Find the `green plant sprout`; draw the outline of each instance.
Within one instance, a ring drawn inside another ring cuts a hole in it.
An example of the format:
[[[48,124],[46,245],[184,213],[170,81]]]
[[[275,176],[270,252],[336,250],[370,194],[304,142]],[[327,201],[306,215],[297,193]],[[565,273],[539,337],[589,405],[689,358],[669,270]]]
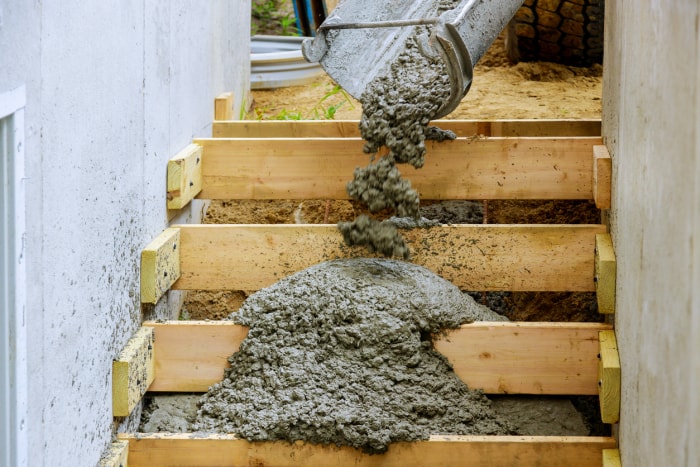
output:
[[[270,109],[266,107],[262,108],[257,107],[254,109],[255,119],[260,120],[333,120],[337,111],[345,104],[349,104],[351,109],[355,108],[350,97],[339,85],[336,85],[325,94],[311,110],[309,115],[305,116],[299,111],[292,111],[285,109],[280,110],[277,114],[270,115]],[[325,102],[335,96],[341,100],[331,103]]]
[[[254,0],[251,4],[251,35],[255,35],[259,33],[268,34],[276,34],[286,36],[298,36],[300,35],[296,26],[296,17],[290,13],[282,14],[281,10],[283,10],[280,0]]]
[[[296,17],[290,14],[288,14],[283,17],[279,18],[279,21],[281,29],[281,34],[284,36],[298,36],[300,35],[296,25]]]

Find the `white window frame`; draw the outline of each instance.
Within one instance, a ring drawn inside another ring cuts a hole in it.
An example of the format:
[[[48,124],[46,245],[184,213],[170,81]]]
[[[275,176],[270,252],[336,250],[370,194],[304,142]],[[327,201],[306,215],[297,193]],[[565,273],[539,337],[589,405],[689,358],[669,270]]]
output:
[[[26,253],[24,245],[26,236],[25,202],[25,159],[24,110],[26,99],[26,88],[22,86],[11,91],[0,94],[0,248],[0,336],[0,408],[0,465],[17,466],[28,466],[28,390],[26,313],[27,297]]]

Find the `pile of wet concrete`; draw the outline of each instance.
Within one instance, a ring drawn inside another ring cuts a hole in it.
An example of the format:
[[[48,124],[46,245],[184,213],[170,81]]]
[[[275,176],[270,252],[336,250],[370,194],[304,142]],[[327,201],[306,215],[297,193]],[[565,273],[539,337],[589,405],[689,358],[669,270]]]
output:
[[[353,446],[370,453],[384,452],[392,442],[423,440],[434,434],[465,434],[587,435],[590,431],[567,398],[499,397],[490,401],[479,389],[469,387],[456,376],[447,360],[432,346],[434,337],[468,322],[506,320],[429,270],[403,261],[377,258],[358,258],[328,261],[303,270],[251,295],[230,318],[250,329],[239,350],[229,358],[231,365],[223,379],[203,395],[156,397],[145,410],[140,431],[228,433],[253,441],[282,440]]]
[[[512,432],[507,422],[493,411],[487,398],[479,391],[471,390],[455,375],[446,359],[433,348],[432,336],[471,321],[502,319],[461,292],[453,285],[423,267],[396,260],[359,258],[336,260],[319,264],[288,277],[249,297],[232,319],[251,328],[238,352],[229,359],[231,365],[222,382],[214,386],[200,401],[194,430],[233,433],[250,440],[297,440],[355,446],[369,452],[383,452],[391,442],[424,439],[435,433],[468,434],[507,434]]]

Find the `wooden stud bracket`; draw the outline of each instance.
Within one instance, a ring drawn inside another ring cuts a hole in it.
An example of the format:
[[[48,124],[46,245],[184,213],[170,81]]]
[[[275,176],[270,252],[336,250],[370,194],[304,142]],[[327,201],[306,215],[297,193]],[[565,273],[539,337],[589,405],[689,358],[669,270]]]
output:
[[[606,314],[611,314],[615,312],[616,276],[616,259],[610,234],[596,234],[595,239],[595,268],[594,275],[598,308],[599,313]]]
[[[196,144],[190,144],[173,158],[168,161],[167,170],[167,209],[180,209],[186,206],[202,189],[202,155],[203,151],[202,147]]]
[[[223,120],[232,120],[233,112],[233,92],[226,92],[219,95],[215,98],[214,109],[214,120],[218,121]]]
[[[141,292],[141,303],[156,304],[165,293],[180,277],[180,229],[174,228],[167,228],[142,251],[141,258],[141,276],[140,280]]]
[[[602,449],[602,467],[621,467],[621,461],[619,449]]]
[[[598,379],[599,391],[599,398],[601,413],[602,422],[611,424],[619,422],[620,406],[621,384],[621,373],[620,360],[614,330],[604,330],[599,332],[599,347],[600,345]]]
[[[98,463],[96,467],[127,467],[128,461],[129,442],[126,440],[116,440],[107,449]]]
[[[600,209],[610,209],[611,205],[612,160],[606,146],[602,145],[595,145],[593,148],[593,195],[596,206]]]
[[[128,416],[144,395],[155,378],[155,352],[154,348],[155,336],[154,328],[142,326],[130,340],[113,363],[112,374],[113,416],[118,417]]]

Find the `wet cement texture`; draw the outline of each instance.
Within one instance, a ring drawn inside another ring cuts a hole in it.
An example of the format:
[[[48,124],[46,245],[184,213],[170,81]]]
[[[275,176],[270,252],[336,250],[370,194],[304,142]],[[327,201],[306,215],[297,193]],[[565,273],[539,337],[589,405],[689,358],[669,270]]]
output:
[[[389,207],[400,217],[419,217],[419,196],[408,181],[401,178],[396,164],[409,164],[416,168],[423,167],[426,150],[425,139],[441,141],[455,139],[455,134],[428,125],[450,96],[450,82],[445,63],[440,59],[430,59],[422,53],[415,38],[419,33],[426,32],[425,28],[417,28],[414,36],[408,39],[404,49],[388,67],[387,72],[370,82],[360,99],[363,111],[360,123],[361,136],[365,139],[364,151],[375,155],[383,146],[388,147],[389,153],[365,168],[356,168],[353,180],[347,184],[347,193],[353,199],[364,202],[373,213]],[[359,218],[352,222],[338,225],[347,244],[365,246],[372,252],[377,251],[387,256],[409,257],[409,250],[399,232],[390,224]],[[455,2],[442,2],[435,14],[439,14]]]
[[[450,82],[445,65],[441,60],[433,61],[422,54],[413,39],[409,39],[404,50],[390,67],[388,75],[380,76],[371,82],[361,97],[363,112],[360,123],[361,136],[366,140],[364,150],[368,153],[376,153],[383,145],[390,149],[390,158],[399,163],[408,163],[419,169],[424,163],[426,133],[438,137],[448,136],[435,130],[428,131],[428,124],[450,95]]]
[[[401,178],[399,171],[393,161],[387,157],[382,157],[377,163],[372,163],[363,169],[359,168],[355,169],[353,181],[349,182],[345,188],[351,198],[363,202],[371,212],[377,212],[390,207],[398,217],[419,217],[419,197],[418,192],[412,189],[410,181]]]
[[[338,223],[338,227],[343,236],[345,243],[352,246],[357,245],[362,245],[371,253],[377,252],[386,257],[397,257],[405,259],[409,259],[410,255],[410,250],[403,238],[399,232],[397,226],[389,220],[380,221],[372,218],[366,215],[361,215],[352,222],[342,222]]]
[[[147,396],[139,427],[139,432],[186,432],[190,431],[194,413],[196,413],[196,400],[193,396],[184,394],[174,394],[170,395]]]
[[[478,390],[471,390],[455,375],[446,359],[433,348],[431,336],[471,321],[504,319],[476,302],[453,285],[423,267],[396,260],[357,258],[330,261],[310,267],[250,296],[232,319],[251,328],[238,353],[230,357],[231,366],[222,382],[215,385],[200,399],[198,415],[193,427],[196,431],[233,433],[250,440],[297,440],[353,446],[372,453],[384,452],[390,442],[426,439],[432,434],[511,434],[509,424],[491,408],[489,400]]]

